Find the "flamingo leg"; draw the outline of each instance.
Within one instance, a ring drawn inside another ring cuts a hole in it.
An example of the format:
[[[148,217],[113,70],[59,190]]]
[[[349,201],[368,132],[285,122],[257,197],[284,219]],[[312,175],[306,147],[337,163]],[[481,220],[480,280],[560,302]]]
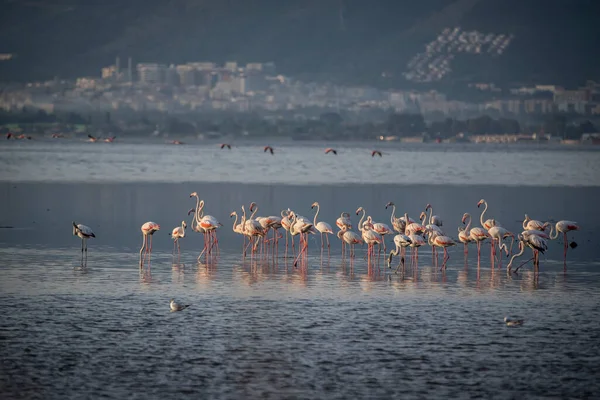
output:
[[[84,249],[84,240],[82,237],[81,248],[81,265],[83,265],[83,261]]]
[[[296,267],[298,262],[298,261],[303,254],[307,247],[307,245],[308,244],[304,243],[304,248],[300,249],[299,250],[298,255],[295,260],[293,265]],[[302,239],[302,233],[300,238]],[[300,245],[299,246],[300,248]]]
[[[328,238],[329,234],[326,234],[325,236],[326,238],[328,250],[328,255],[330,255],[330,243]]]
[[[566,272],[566,259],[567,255],[568,245],[567,233],[565,231],[564,233],[564,269]]]
[[[140,255],[140,268],[142,268],[143,264],[143,257],[142,253],[144,252],[146,245],[146,237],[147,237],[144,233],[143,235],[143,243],[139,253]]]
[[[535,264],[535,256],[526,261],[520,264],[514,271],[516,274],[520,268],[529,262],[533,260]]]

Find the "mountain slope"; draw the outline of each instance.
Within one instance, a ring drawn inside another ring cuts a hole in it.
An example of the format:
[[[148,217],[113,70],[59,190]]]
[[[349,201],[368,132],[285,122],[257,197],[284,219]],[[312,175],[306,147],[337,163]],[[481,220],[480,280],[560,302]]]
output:
[[[99,74],[100,67],[113,63],[115,56],[120,55],[123,64],[129,55],[137,62],[183,63],[190,61],[274,61],[282,73],[309,79],[323,79],[354,83],[406,85],[402,75],[408,61],[446,27],[460,26],[464,30],[514,34],[515,38],[504,55],[493,60],[485,57],[458,57],[453,61],[452,72],[446,80],[489,80],[501,82],[550,82],[573,84],[588,78],[598,78],[600,58],[592,43],[599,34],[595,19],[600,11],[600,2],[589,0],[423,0],[381,0],[374,2],[363,0],[253,0],[130,0],[126,2],[74,1],[55,1],[6,1],[0,4],[0,52],[15,52],[18,56],[15,60],[0,62],[0,75],[3,80],[26,80],[47,79],[56,75],[66,77]],[[385,71],[394,77],[382,81],[381,74]]]

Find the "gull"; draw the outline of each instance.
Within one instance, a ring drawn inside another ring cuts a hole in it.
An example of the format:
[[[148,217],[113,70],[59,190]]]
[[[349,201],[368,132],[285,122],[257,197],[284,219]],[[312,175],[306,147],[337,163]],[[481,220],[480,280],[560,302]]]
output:
[[[174,299],[171,299],[170,302],[170,308],[171,312],[181,311],[190,306],[191,305],[183,305],[176,303]]]
[[[504,317],[504,322],[505,322],[507,326],[518,326],[523,325],[524,321],[523,319],[509,319],[508,317]]]

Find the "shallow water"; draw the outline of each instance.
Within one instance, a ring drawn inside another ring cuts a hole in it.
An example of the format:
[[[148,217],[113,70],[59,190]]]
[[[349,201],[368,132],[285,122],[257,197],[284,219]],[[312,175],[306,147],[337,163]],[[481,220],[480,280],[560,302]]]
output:
[[[157,173],[155,182],[131,182],[138,176],[126,153],[111,153],[106,159],[93,149],[94,173],[114,183],[68,183],[89,177],[90,169],[76,162],[67,170],[68,159],[52,162],[52,157],[71,157],[89,144],[68,145],[66,150],[55,143],[37,144],[41,161],[33,167],[30,150],[13,153],[0,146],[0,163],[13,158],[20,181],[2,175],[0,188],[0,332],[0,392],[3,398],[172,398],[191,393],[202,398],[427,398],[591,398],[600,390],[597,378],[600,372],[600,272],[599,241],[593,230],[600,222],[596,209],[600,188],[593,182],[576,187],[556,181],[544,186],[472,185],[474,174],[462,176],[461,185],[381,184],[319,185],[326,178],[336,181],[342,174],[335,168],[311,172],[306,185],[265,185],[273,176],[269,171],[255,176],[255,165],[231,175],[232,182],[160,183],[163,173]],[[445,222],[443,228],[454,237],[464,211],[472,214],[476,224],[481,210],[475,205],[482,196],[491,204],[486,217],[496,218],[508,229],[518,233],[525,212],[537,220],[571,219],[579,222],[582,228],[568,237],[579,245],[569,251],[566,273],[563,268],[561,239],[550,242],[537,276],[528,265],[516,276],[490,266],[488,245],[484,247],[479,269],[473,247],[465,264],[462,248],[452,248],[446,271],[434,265],[429,247],[422,248],[417,268],[409,265],[395,275],[382,260],[368,268],[362,248],[353,262],[341,258],[338,238],[332,238],[331,256],[320,256],[319,237],[310,237],[308,264],[295,269],[282,244],[277,258],[242,258],[242,239],[232,232],[229,213],[255,200],[259,206],[258,215],[273,215],[288,207],[312,219],[312,201],[322,204],[319,219],[333,224],[340,212],[349,211],[357,224],[356,208],[362,205],[375,220],[389,223],[390,211],[384,205],[391,200],[414,219],[428,202]],[[181,243],[181,259],[171,257],[172,242],[168,234],[196,203],[188,195],[196,190],[206,202],[206,211],[226,225],[219,230],[220,256],[198,264],[196,258],[202,246],[202,238],[189,230]],[[151,266],[139,271],[140,225],[150,219],[162,225],[155,235]],[[80,266],[80,240],[71,234],[71,220],[91,226],[98,237],[90,240],[87,267]],[[541,149],[544,160],[571,154],[576,160],[596,156],[594,151]],[[169,299],[173,297],[192,306],[181,312],[169,313]],[[510,329],[502,322],[505,315],[524,318],[525,326]],[[446,152],[418,150],[413,156],[421,159]],[[264,184],[234,184],[253,175]],[[521,151],[508,150],[508,154],[523,165]],[[151,154],[156,158],[166,147],[155,143]],[[175,158],[171,154],[163,160],[167,171]],[[114,170],[113,156],[123,165],[122,172]],[[466,150],[481,159],[501,150],[479,154]],[[459,147],[449,147],[448,153],[460,153]],[[46,175],[43,183],[34,170]]]
[[[365,185],[342,187],[203,184],[208,211],[227,223],[220,234],[221,256],[208,263],[196,263],[202,238],[190,232],[182,241],[182,258],[173,262],[169,232],[195,203],[188,196],[197,184],[61,184],[5,183],[1,185],[0,238],[0,309],[4,318],[0,320],[3,361],[0,365],[0,390],[9,398],[141,397],[152,398],[194,393],[204,398],[357,398],[401,396],[408,398],[590,397],[598,391],[600,314],[598,241],[590,235],[599,217],[593,213],[599,188],[478,187]],[[568,271],[563,273],[561,241],[551,243],[537,277],[528,266],[516,277],[490,268],[487,246],[479,269],[473,248],[465,266],[461,248],[452,248],[446,272],[433,267],[429,248],[422,249],[417,269],[407,267],[394,275],[383,262],[368,268],[361,249],[353,263],[341,259],[339,241],[332,239],[332,257],[320,257],[318,238],[311,238],[307,267],[294,269],[291,259],[242,259],[241,240],[230,231],[228,213],[253,198],[268,215],[288,205],[310,217],[312,200],[320,199],[323,219],[332,223],[339,212],[363,205],[376,220],[389,220],[384,204],[392,198],[413,216],[429,198],[449,231],[455,232],[463,210],[478,215],[475,205],[482,193],[494,200],[490,213],[516,231],[524,209],[532,209],[534,218],[564,217],[587,222],[572,237],[580,245],[569,253]],[[149,218],[164,225],[155,235],[151,267],[140,272],[138,267],[139,225]],[[87,268],[79,267],[80,241],[71,235],[71,219],[92,226],[98,238],[90,240]],[[170,314],[168,301],[173,297],[192,306],[182,312]],[[508,329],[502,320],[505,315],[526,318],[525,326]],[[524,203],[523,199],[541,199],[535,203]]]
[[[261,144],[245,142],[235,143],[231,150],[220,150],[217,143],[174,146],[159,142],[123,141],[111,143],[92,143],[64,139],[40,141],[0,141],[0,180],[16,182],[32,181],[44,182],[230,182],[284,184],[290,185],[379,183],[384,184],[469,184],[559,186],[600,186],[600,146],[580,146],[570,147],[550,144],[488,145],[462,144],[409,144],[382,142],[356,142],[334,143],[289,142],[271,143],[275,150],[275,155],[264,153]],[[338,151],[338,156],[323,154],[326,146],[334,146]],[[383,150],[383,157],[370,157],[373,149]]]
[[[2,293],[0,330],[3,350],[0,384],[5,397],[71,398],[80,396],[123,398],[172,396],[193,393],[205,398],[363,398],[399,395],[409,398],[590,397],[600,389],[596,378],[600,371],[598,287],[600,276],[596,265],[572,262],[565,276],[559,263],[546,261],[538,279],[530,271],[511,277],[486,265],[478,270],[472,258],[469,267],[456,261],[443,273],[432,267],[428,254],[421,256],[419,267],[397,274],[367,270],[361,255],[351,264],[336,254],[331,257],[310,256],[307,269],[294,269],[290,260],[244,260],[230,248],[213,264],[196,264],[195,255],[184,251],[181,262],[173,264],[170,254],[156,253],[144,273],[138,270],[136,256],[105,247],[91,247],[87,269],[78,268],[77,249],[40,249],[7,247],[2,250]],[[526,318],[523,327],[507,328],[501,319],[506,315]],[[170,297],[192,305],[181,313],[169,313]]]

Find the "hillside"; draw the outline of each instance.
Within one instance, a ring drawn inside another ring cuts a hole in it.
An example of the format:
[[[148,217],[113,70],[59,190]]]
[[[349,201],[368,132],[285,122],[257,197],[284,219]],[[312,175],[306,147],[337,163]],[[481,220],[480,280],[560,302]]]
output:
[[[74,1],[49,1],[4,1],[0,6],[0,53],[17,53],[16,59],[0,62],[1,80],[42,80],[55,76],[68,77],[99,74],[100,67],[113,63],[115,56],[132,56],[135,62],[179,63],[202,60],[251,62],[256,61],[273,61],[282,73],[309,79],[401,86],[412,85],[403,76],[408,62],[446,27],[461,27],[463,31],[477,30],[484,33],[509,34],[515,36],[504,54],[498,57],[460,55],[452,61],[451,72],[435,85],[484,79],[499,82],[550,82],[571,85],[589,78],[600,78],[600,56],[592,45],[600,30],[596,26],[596,16],[600,14],[600,2],[591,0],[424,0],[417,2],[409,0],[307,0],[303,1],[257,0],[130,0],[126,2]]]

